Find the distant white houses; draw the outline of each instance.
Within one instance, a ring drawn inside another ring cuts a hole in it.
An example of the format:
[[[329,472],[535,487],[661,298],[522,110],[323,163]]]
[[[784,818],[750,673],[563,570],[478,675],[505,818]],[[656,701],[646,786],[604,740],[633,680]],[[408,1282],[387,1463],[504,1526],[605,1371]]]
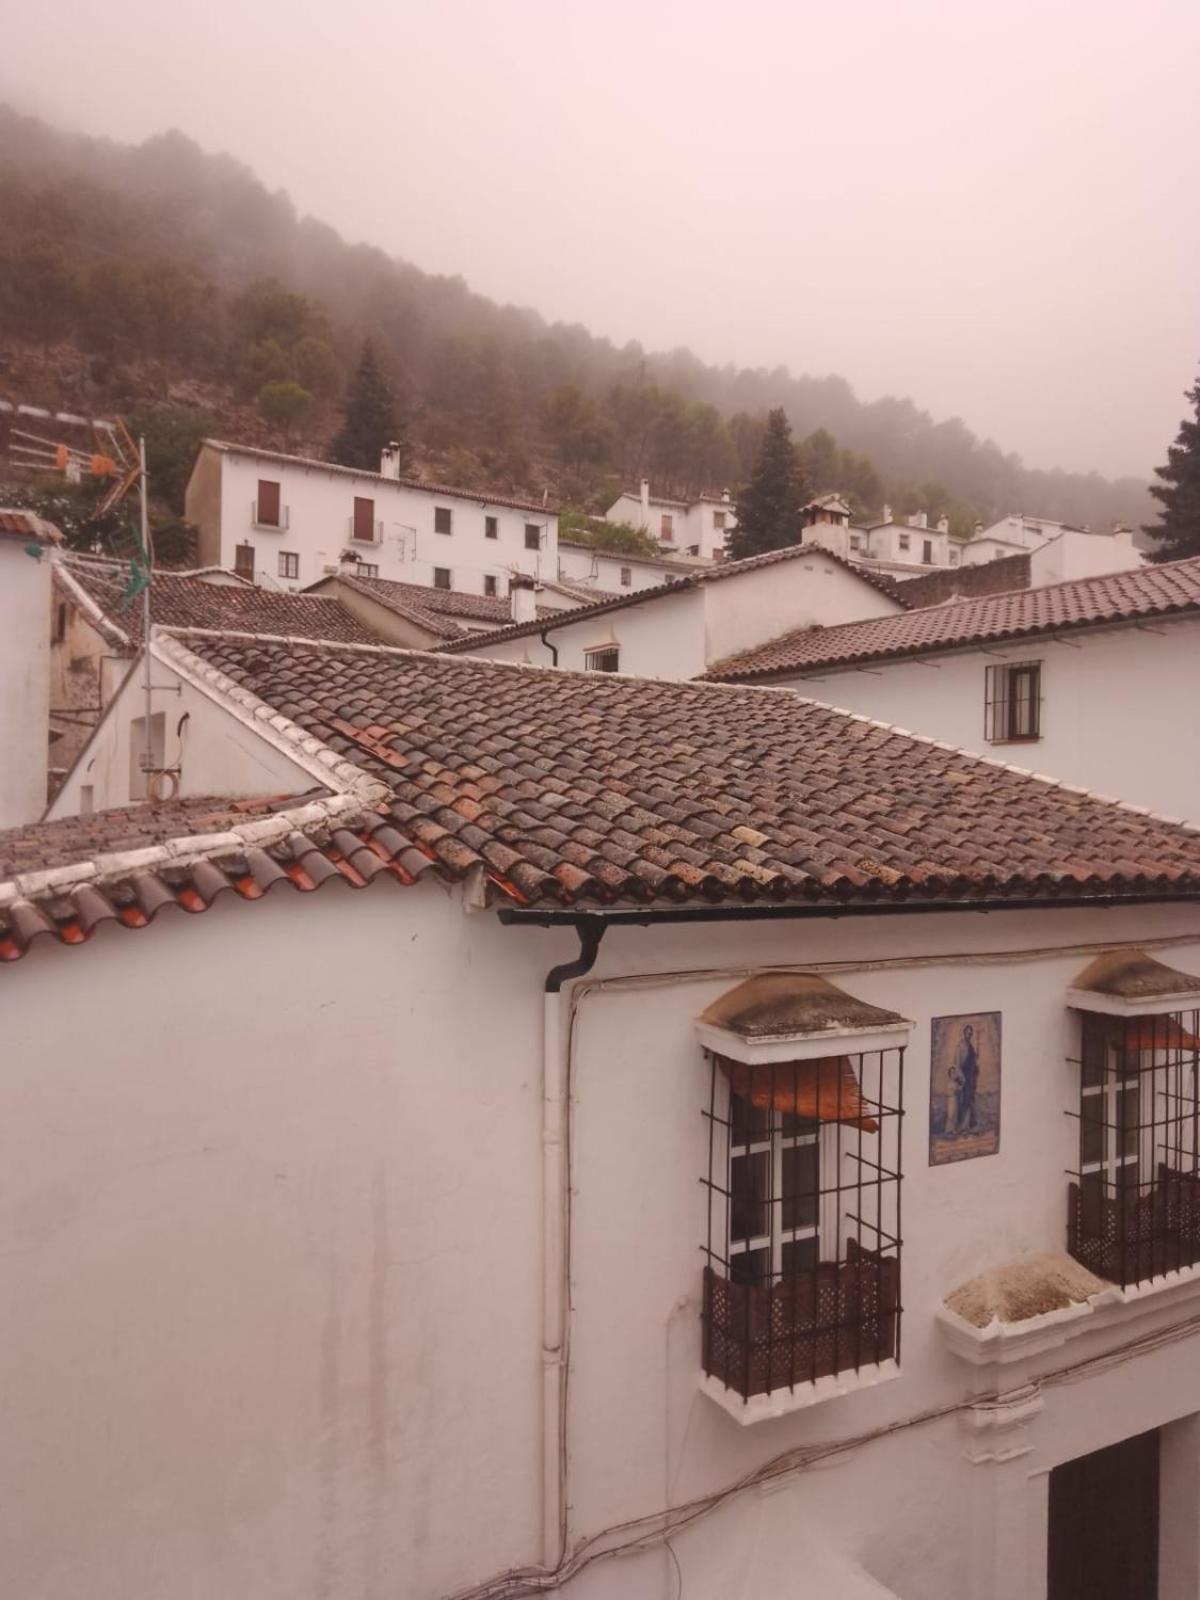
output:
[[[950,536],[948,519],[943,517],[931,528],[925,511],[913,514],[902,523],[893,519],[891,508],[885,504],[881,521],[858,525],[851,523],[849,506],[838,495],[826,495],[802,508],[802,539],[805,544],[820,546],[871,570],[907,577],[932,567],[958,566],[959,546]]]
[[[898,583],[856,567],[830,551],[798,545],[735,562],[707,563],[657,586],[547,619],[532,613],[541,596],[524,580],[514,580],[514,614],[527,613],[510,627],[446,643],[441,650],[498,660],[673,680],[691,679],[735,651],[753,649],[794,628],[820,628],[855,619],[890,617],[904,610]]]
[[[1031,586],[1104,575],[1137,567],[1143,558],[1134,544],[1132,529],[1118,525],[1105,534],[1051,520],[1011,514],[984,529],[980,527],[962,549],[963,564],[975,565],[1023,552],[1030,553]]]
[[[586,589],[633,592],[659,586],[673,578],[684,576],[710,564],[698,558],[634,555],[599,549],[560,538],[558,546],[558,573],[560,581]]]
[[[652,495],[649,479],[641,479],[638,492],[624,491],[606,511],[606,521],[630,524],[655,538],[664,552],[678,552],[711,560],[722,559],[725,553],[726,539],[737,523],[736,509],[727,490],[719,497],[703,495],[687,500]]]
[[[510,574],[517,572],[553,580],[558,577],[558,512],[548,505],[465,488],[426,484],[400,476],[396,456],[385,449],[379,473],[215,440],[203,442],[186,491],[186,519],[198,528],[200,564],[229,567],[268,588],[300,589],[337,572],[345,556],[352,558],[360,575],[496,598],[506,596]]]

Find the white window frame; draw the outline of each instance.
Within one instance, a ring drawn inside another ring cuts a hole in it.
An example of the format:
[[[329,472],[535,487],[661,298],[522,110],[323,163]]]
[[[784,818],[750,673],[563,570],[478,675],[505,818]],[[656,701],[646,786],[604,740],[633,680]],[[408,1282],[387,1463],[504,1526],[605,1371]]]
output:
[[[820,1128],[805,1133],[787,1134],[782,1129],[781,1114],[772,1113],[772,1130],[744,1145],[732,1146],[732,1127],[728,1132],[727,1182],[730,1193],[726,1239],[726,1255],[732,1280],[734,1257],[769,1250],[771,1284],[782,1278],[784,1245],[810,1239],[817,1241],[817,1259],[821,1260],[822,1214],[827,1202],[821,1193],[822,1156]],[[739,1160],[753,1161],[764,1153],[770,1157],[770,1176],[767,1202],[769,1233],[742,1239],[733,1238],[733,1163]],[[782,1226],[784,1152],[790,1148],[815,1147],[817,1162],[817,1221],[788,1229]],[[774,1126],[775,1117],[780,1117],[780,1126]]]
[[[1141,1096],[1143,1076],[1154,1077],[1134,1068],[1129,1076],[1120,1076],[1110,1069],[1117,1047],[1110,1041],[1106,1046],[1106,1057],[1100,1084],[1081,1086],[1081,1102],[1093,1098],[1103,1101],[1101,1120],[1103,1149],[1099,1160],[1085,1162],[1082,1158],[1082,1124],[1081,1128],[1080,1179],[1100,1173],[1103,1198],[1110,1198],[1122,1187],[1118,1181],[1119,1170],[1127,1166],[1137,1165],[1141,1173],[1146,1167],[1142,1145],[1147,1134],[1153,1137],[1152,1129],[1145,1128]],[[1117,1148],[1121,1133],[1130,1131],[1127,1127],[1121,1128],[1116,1097],[1131,1090],[1138,1092],[1137,1149],[1130,1155]],[[1153,1150],[1150,1165],[1153,1170]]]
[[[291,579],[298,580],[300,576],[298,552],[280,550],[278,554],[278,565],[277,576],[286,580]]]
[[[584,660],[585,670],[599,672],[618,672],[620,668],[620,646],[615,643],[611,643],[584,650]],[[596,664],[594,658],[611,654],[617,659],[612,666],[601,666]]]

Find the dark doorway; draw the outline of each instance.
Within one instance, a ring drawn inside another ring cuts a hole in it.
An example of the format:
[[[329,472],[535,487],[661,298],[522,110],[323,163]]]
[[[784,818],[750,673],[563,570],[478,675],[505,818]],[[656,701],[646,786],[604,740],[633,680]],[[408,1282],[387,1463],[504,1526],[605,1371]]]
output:
[[[1159,1475],[1159,1434],[1154,1430],[1061,1465],[1050,1473],[1048,1578],[1048,1600],[1158,1600]]]

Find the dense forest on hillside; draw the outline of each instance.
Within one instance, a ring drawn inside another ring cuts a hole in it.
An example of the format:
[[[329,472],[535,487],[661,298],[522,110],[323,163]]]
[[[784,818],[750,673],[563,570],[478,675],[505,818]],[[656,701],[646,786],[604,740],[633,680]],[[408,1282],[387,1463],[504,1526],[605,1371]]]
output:
[[[177,132],[132,147],[63,133],[0,106],[0,392],[18,401],[133,413],[160,457],[159,490],[177,508],[187,454],[206,430],[322,455],[337,428],[340,397],[366,337],[401,398],[415,470],[473,486],[555,496],[588,511],[602,509],[617,488],[649,475],[657,492],[712,491],[744,481],[770,407],[784,407],[798,439],[812,489],[841,488],[864,514],[889,501],[898,511],[946,512],[964,533],[974,521],[1017,510],[1100,527],[1146,521],[1153,507],[1141,480],[1031,470],[954,419],[937,423],[907,398],[860,402],[844,379],[706,365],[686,349],[659,354],[597,338],[579,325],[549,324],[533,310],[497,304],[471,291],[463,279],[432,276],[371,246],[349,244],[227,156],[210,156]]]

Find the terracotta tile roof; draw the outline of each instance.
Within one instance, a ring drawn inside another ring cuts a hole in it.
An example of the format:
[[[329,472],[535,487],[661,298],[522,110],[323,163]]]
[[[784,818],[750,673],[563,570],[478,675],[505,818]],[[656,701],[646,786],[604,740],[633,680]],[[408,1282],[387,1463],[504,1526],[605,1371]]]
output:
[[[223,629],[352,643],[378,643],[380,636],[335,599],[290,592],[273,591],[243,583],[214,583],[199,575],[157,571],[151,586],[151,618],[158,625]],[[66,592],[76,598],[69,585],[72,580],[103,614],[112,637],[113,630],[127,639],[140,634],[140,606],[121,604],[130,571],[125,564],[89,558],[66,557],[55,567],[56,577],[68,579]]]
[[[480,507],[498,506],[557,517],[558,506],[497,494],[491,491],[443,485],[410,478],[392,478],[379,473],[312,458],[307,458],[214,439],[205,439],[202,445],[220,453],[332,473],[411,489],[446,498],[469,501]]]
[[[902,593],[903,585],[886,575],[869,572],[834,553],[819,547],[797,545],[740,560],[706,563],[703,568],[667,582],[570,611],[555,613],[557,625],[641,604],[668,594],[692,589],[805,557],[820,556],[843,568],[865,584],[906,606]],[[542,631],[547,624],[541,619],[535,622],[514,624],[487,634],[476,633],[468,639],[456,640],[436,648],[445,652],[469,652],[472,648]]]
[[[798,631],[719,663],[705,675],[709,680],[740,681],[794,674],[870,660],[922,655],[936,651],[1159,616],[1200,611],[1200,556],[1181,561],[1046,586],[966,599],[883,618]]]
[[[321,801],[195,802],[12,830],[0,840],[0,860],[16,881],[0,885],[0,957],[15,959],[40,932],[77,944],[106,917],[140,927],[165,904],[199,912],[227,887],[252,900],[276,882],[307,889],[338,875],[357,883],[382,874],[406,884],[429,870],[452,882],[478,871],[494,903],[567,905],[738,902],[984,902],[1148,895],[1200,898],[1200,831],[810,701],[787,691],[628,679],[374,647],[334,646],[248,636],[167,633],[157,643],[165,661],[177,660],[236,716],[258,721],[265,701],[278,736],[307,742],[308,758],[344,791]]]
[[[56,526],[35,514],[23,509],[0,508],[0,537],[48,545],[60,543],[62,536]]]
[[[71,946],[86,943],[97,928],[110,921],[129,929],[144,928],[167,906],[198,915],[226,892],[249,902],[284,884],[308,893],[333,880],[359,889],[381,875],[409,885],[435,865],[428,856],[412,848],[378,811],[368,808],[333,818],[319,800],[307,807],[295,797],[272,800],[201,799],[126,808],[0,832],[0,962],[15,962],[41,937]]]

